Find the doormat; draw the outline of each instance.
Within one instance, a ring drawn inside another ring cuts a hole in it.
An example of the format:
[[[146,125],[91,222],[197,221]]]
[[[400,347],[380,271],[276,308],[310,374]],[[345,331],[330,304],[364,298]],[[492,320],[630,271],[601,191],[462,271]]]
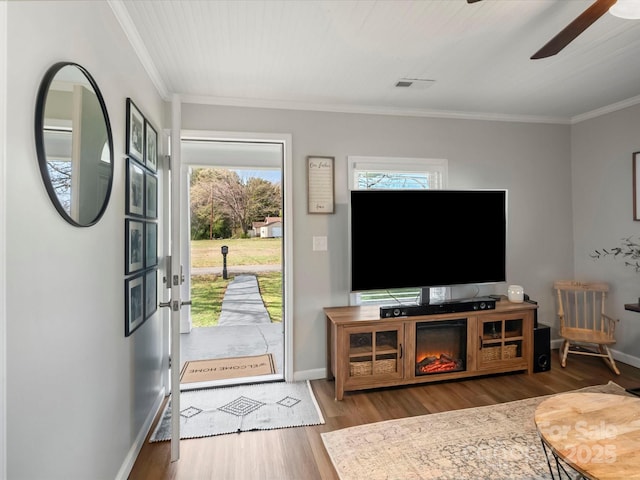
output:
[[[275,370],[273,355],[270,353],[262,355],[190,361],[187,361],[183,367],[180,377],[180,383],[185,383],[204,382],[235,378],[274,374]]]
[[[244,385],[240,386],[194,390],[180,393],[180,439],[198,438],[257,430],[267,430],[325,424],[325,422],[309,381],[301,382],[278,382]],[[150,439],[150,443],[171,440],[171,398],[167,404]]]

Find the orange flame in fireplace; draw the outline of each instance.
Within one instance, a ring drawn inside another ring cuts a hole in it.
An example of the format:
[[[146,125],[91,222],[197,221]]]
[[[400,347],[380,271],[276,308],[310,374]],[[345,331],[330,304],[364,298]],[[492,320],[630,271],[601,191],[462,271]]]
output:
[[[437,350],[423,352],[416,352],[416,359],[418,363],[422,362],[425,358],[429,357],[434,358],[440,357],[441,355],[445,355],[451,357],[457,356],[457,353],[450,349],[441,349]]]
[[[446,372],[460,370],[463,368],[463,361],[451,352],[441,352],[433,353],[429,352],[424,354],[420,353],[415,357],[420,359],[416,365],[416,373],[422,374],[426,374]]]

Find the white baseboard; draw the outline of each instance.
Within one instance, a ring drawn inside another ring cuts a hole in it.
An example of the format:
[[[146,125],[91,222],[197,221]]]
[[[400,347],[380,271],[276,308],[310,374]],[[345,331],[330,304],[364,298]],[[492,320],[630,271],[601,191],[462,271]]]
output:
[[[614,359],[637,368],[640,368],[640,358],[612,349],[610,349],[613,355]]]
[[[321,368],[319,369],[307,370],[294,372],[294,381],[299,381],[312,380],[323,379],[327,377],[325,368]]]
[[[640,358],[625,353],[614,349],[610,349],[611,352],[615,360],[619,361],[637,368],[640,368]],[[551,349],[558,349],[561,347],[563,340],[561,339],[556,339],[551,341]]]
[[[165,397],[165,389],[163,388],[158,395],[150,411],[126,457],[120,469],[115,478],[117,480],[127,480],[149,432],[156,416],[159,412]]]

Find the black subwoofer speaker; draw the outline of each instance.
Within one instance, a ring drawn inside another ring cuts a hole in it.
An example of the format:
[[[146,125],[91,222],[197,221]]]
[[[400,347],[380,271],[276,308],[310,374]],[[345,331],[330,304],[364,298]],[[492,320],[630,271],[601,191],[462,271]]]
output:
[[[538,325],[534,330],[534,349],[533,368],[534,372],[542,372],[550,370],[551,366],[550,330],[550,327],[539,323]]]

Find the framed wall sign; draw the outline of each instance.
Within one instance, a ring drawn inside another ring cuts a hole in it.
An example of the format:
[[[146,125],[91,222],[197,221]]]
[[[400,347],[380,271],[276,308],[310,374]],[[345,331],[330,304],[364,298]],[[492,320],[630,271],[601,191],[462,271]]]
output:
[[[636,221],[640,221],[640,152],[633,152],[633,176],[633,219]]]
[[[314,156],[308,156],[307,159],[308,186],[308,213],[334,213],[334,157]]]

